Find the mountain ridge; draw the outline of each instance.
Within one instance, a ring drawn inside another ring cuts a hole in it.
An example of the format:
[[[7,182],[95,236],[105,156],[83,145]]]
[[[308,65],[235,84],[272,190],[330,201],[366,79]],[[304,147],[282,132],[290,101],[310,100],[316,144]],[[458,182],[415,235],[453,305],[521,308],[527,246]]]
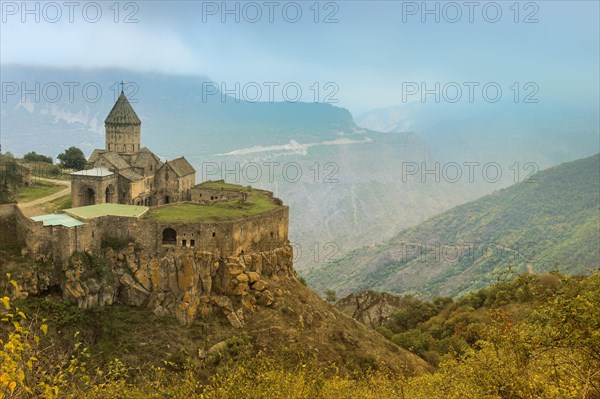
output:
[[[562,272],[577,274],[598,266],[600,233],[599,207],[600,153],[590,157],[567,163],[539,172],[532,177],[535,181],[518,183],[471,202],[456,207],[406,230],[382,244],[356,250],[307,274],[306,279],[313,289],[321,292],[327,289],[335,289],[341,297],[351,292],[369,289],[390,292],[396,294],[415,294],[426,297],[443,295],[457,296],[488,285],[504,273],[531,271],[544,272],[557,268]]]

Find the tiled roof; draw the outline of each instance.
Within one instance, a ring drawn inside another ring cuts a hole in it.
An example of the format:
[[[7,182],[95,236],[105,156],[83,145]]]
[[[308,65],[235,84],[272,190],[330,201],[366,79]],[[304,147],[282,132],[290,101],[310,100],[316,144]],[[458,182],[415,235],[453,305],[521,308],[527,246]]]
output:
[[[129,102],[123,92],[121,92],[120,96],[105,120],[105,124],[135,125],[141,125],[141,121],[131,106]]]
[[[98,160],[99,156],[105,152],[105,150],[98,149],[94,149],[87,162],[91,164],[95,163]]]
[[[195,173],[195,169],[192,166],[184,157],[182,157],[166,162],[173,170],[179,177],[187,176],[187,175]]]
[[[123,176],[126,179],[130,181],[137,181],[143,179],[143,176],[142,176],[131,169],[125,169],[123,170],[119,170],[119,175]]]
[[[144,152],[143,149],[137,155],[134,161],[131,163],[133,167],[138,167],[143,168],[147,165],[149,161],[155,163],[154,162],[158,163],[160,162],[158,157],[150,151],[146,149]]]
[[[99,156],[103,157],[117,169],[120,170],[129,168],[130,166],[118,153],[114,152],[109,152],[107,151]]]
[[[159,157],[146,147],[142,147],[139,151],[140,155],[142,153],[148,153],[152,155],[159,163],[160,161],[160,157]]]

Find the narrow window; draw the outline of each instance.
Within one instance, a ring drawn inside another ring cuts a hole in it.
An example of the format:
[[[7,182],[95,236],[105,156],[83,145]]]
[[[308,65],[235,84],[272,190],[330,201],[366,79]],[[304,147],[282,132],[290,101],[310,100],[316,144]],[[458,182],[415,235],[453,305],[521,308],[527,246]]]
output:
[[[215,237],[216,235],[216,233],[214,232],[212,232],[212,237]]]
[[[193,240],[190,240],[190,247],[195,247],[195,240],[191,239]]]
[[[180,246],[185,247],[187,246],[187,242],[184,238],[182,241],[182,245]]]

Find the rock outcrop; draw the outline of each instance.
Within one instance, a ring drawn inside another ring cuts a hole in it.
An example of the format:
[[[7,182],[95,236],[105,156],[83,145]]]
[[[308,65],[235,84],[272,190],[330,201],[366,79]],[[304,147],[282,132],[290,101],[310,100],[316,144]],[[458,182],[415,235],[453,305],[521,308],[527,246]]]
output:
[[[363,292],[354,293],[342,299],[335,304],[335,307],[342,312],[350,316],[368,326],[375,328],[379,327],[386,323],[397,311],[400,307],[402,303],[402,298],[388,293],[371,291],[361,291]]]
[[[221,312],[234,327],[244,327],[245,313],[254,311],[255,306],[272,306],[277,299],[269,290],[269,282],[296,276],[292,261],[292,249],[289,244],[273,250],[234,257],[221,258],[210,252],[192,251],[177,253],[168,253],[160,257],[148,255],[131,244],[119,251],[107,248],[102,259],[83,253],[76,253],[62,269],[44,273],[29,271],[21,273],[18,279],[22,286],[21,295],[38,294],[54,285],[59,286],[64,299],[72,301],[82,308],[120,303],[133,306],[147,306],[157,315],[173,314],[182,324],[189,324],[197,317],[207,316],[214,312]]]

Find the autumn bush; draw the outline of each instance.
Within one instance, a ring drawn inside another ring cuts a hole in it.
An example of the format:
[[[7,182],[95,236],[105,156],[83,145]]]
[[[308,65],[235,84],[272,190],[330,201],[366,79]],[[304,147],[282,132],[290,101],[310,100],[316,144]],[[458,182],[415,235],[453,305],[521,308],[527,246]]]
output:
[[[573,278],[559,275],[549,278],[524,277],[501,287],[490,287],[483,296],[476,294],[468,296],[463,303],[446,303],[428,334],[433,339],[457,331],[468,337],[469,326],[476,325],[477,338],[473,343],[464,337],[464,345],[459,352],[450,345],[445,353],[436,352],[439,364],[435,372],[413,376],[392,373],[384,367],[370,367],[352,374],[339,372],[334,365],[322,365],[310,357],[278,358],[259,352],[250,351],[246,340],[239,338],[234,340],[226,356],[208,360],[204,366],[186,360],[182,354],[176,359],[177,367],[171,367],[167,359],[162,367],[153,366],[130,368],[116,357],[104,365],[94,364],[88,351],[75,339],[67,351],[51,351],[52,347],[44,344],[45,336],[51,325],[14,307],[9,295],[0,296],[2,303],[0,346],[0,398],[112,398],[135,399],[167,398],[236,399],[242,398],[329,399],[355,398],[370,399],[595,399],[600,397],[600,272],[590,276]],[[501,301],[477,317],[472,317],[474,297],[481,305],[491,297]],[[518,318],[512,307],[506,307],[506,295],[496,295],[507,290],[514,293],[508,296],[509,304],[520,303]],[[407,342],[419,342],[420,338],[412,327],[403,338]],[[199,377],[207,372],[204,367],[218,366],[208,379]],[[428,321],[420,321],[410,326],[415,328]],[[16,283],[11,282],[12,289],[17,290]]]

